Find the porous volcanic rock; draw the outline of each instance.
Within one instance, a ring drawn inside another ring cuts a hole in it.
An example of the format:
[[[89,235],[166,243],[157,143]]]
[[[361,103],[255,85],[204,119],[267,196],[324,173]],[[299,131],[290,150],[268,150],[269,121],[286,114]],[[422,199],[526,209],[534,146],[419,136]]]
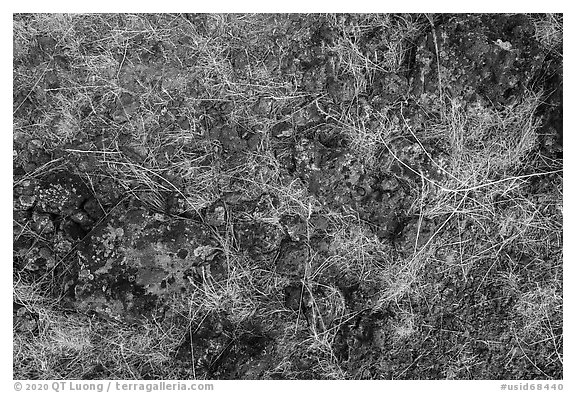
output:
[[[527,15],[459,15],[447,17],[446,21],[439,20],[435,25],[433,30],[421,39],[416,50],[415,66],[412,76],[412,94],[427,111],[439,112],[443,101],[438,98],[444,93],[449,93],[450,97],[465,103],[479,102],[484,105],[506,104],[522,96],[544,61],[544,55],[537,46],[533,45],[534,27]]]
[[[169,218],[159,214],[152,213],[140,208],[134,207],[112,212],[107,219],[94,229],[90,237],[78,246],[78,273],[75,295],[77,306],[80,310],[96,312],[104,316],[119,320],[130,321],[153,315],[156,307],[166,301],[171,295],[193,290],[196,283],[212,275],[211,269],[218,251],[210,230],[207,226],[189,220]]]

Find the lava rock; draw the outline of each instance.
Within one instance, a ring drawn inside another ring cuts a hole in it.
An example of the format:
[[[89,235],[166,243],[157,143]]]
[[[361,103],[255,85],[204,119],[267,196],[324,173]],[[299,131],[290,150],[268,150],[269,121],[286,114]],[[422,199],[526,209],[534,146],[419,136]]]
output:
[[[75,293],[76,305],[80,310],[97,312],[106,317],[124,321],[137,321],[144,317],[153,315],[158,304],[162,304],[175,294],[193,290],[195,286],[193,282],[194,269],[204,269],[205,274],[210,274],[209,265],[213,263],[216,243],[211,237],[211,232],[207,226],[187,220],[177,219],[150,213],[135,206],[125,210],[117,209],[110,214],[107,219],[94,228],[90,235],[77,248],[79,261]]]

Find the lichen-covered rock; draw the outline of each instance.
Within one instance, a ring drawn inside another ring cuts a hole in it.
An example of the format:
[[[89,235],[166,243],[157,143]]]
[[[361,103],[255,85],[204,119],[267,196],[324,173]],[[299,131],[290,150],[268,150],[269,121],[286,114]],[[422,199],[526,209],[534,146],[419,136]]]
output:
[[[21,261],[21,267],[26,270],[31,271],[39,271],[49,269],[55,266],[56,260],[53,252],[49,248],[40,246],[33,246],[28,249],[21,249],[16,252],[17,256],[19,256]]]
[[[416,66],[413,74],[412,93],[426,110],[438,113],[442,106],[441,95],[448,94],[453,99],[468,103],[477,102],[487,105],[508,103],[512,99],[521,97],[544,61],[544,54],[533,44],[534,26],[527,15],[460,15],[448,17],[449,23],[438,22],[434,30],[422,38],[416,50]]]
[[[78,274],[75,294],[77,307],[82,310],[97,312],[114,319],[130,321],[153,315],[156,306],[168,300],[172,295],[194,290],[196,283],[211,275],[211,266],[218,251],[217,244],[211,237],[211,231],[205,225],[187,220],[172,219],[137,208],[112,212],[107,219],[93,230],[90,237],[78,246]]]
[[[15,332],[32,334],[37,333],[38,329],[38,314],[31,311],[28,308],[14,302],[13,315],[13,328]]]
[[[432,151],[430,147],[426,147],[417,142],[407,138],[399,138],[390,144],[390,152],[381,160],[382,169],[386,172],[398,178],[410,181],[419,181],[423,177],[429,180],[438,182],[444,178],[447,164],[443,161],[445,156],[440,153]],[[432,154],[437,157],[432,160]]]
[[[332,209],[354,210],[358,213],[361,219],[366,220],[376,225],[380,236],[389,236],[397,230],[398,222],[397,216],[404,208],[407,192],[399,186],[397,177],[409,177],[403,169],[395,171],[399,165],[392,156],[382,161],[382,167],[377,171],[368,169],[357,156],[343,149],[337,148],[328,148],[318,141],[303,139],[295,146],[295,158],[297,171],[301,178],[307,182],[309,191],[316,196],[321,203]],[[418,171],[432,177],[437,176],[422,157],[423,152],[404,151],[401,146],[395,146],[399,156],[412,163]],[[420,177],[411,173],[411,179]]]
[[[302,278],[305,276],[306,266],[310,259],[310,247],[303,242],[287,242],[283,246],[279,255],[275,262],[276,272],[287,277],[298,278]]]
[[[213,226],[218,227],[222,226],[226,224],[226,210],[224,204],[219,201],[212,205],[207,208],[205,215],[205,220],[206,224]]]
[[[17,185],[15,187],[15,191],[20,194],[25,195],[33,195],[35,189],[38,185],[38,181],[35,179],[26,179],[19,181]]]
[[[87,187],[78,176],[65,172],[58,172],[48,176],[40,182],[35,191],[37,199],[36,209],[40,212],[49,213],[63,216],[67,216],[71,215],[80,209],[83,203],[91,194]]]
[[[290,123],[286,121],[283,121],[278,123],[271,127],[270,131],[272,136],[276,138],[287,138],[293,135],[294,131],[293,127],[292,127],[291,123]]]
[[[19,199],[18,197],[19,206],[21,209],[25,209],[25,210],[29,209],[33,207],[36,201],[36,197],[33,195],[20,195]]]
[[[278,249],[285,235],[281,225],[255,220],[247,220],[245,221],[241,221],[235,226],[237,239],[241,249],[247,251],[254,256],[266,254]]]
[[[31,225],[33,230],[40,235],[43,235],[53,233],[55,229],[54,225],[50,217],[50,215],[46,214],[42,214],[35,212],[32,215],[32,221]]]
[[[83,228],[86,229],[90,227],[94,224],[94,222],[88,213],[84,210],[79,210],[71,215],[70,218],[72,221],[79,225]]]
[[[15,267],[42,274],[58,265],[54,261],[68,257],[76,243],[82,239],[90,230],[94,224],[94,220],[84,209],[86,199],[93,198],[92,194],[79,176],[63,171],[49,173],[41,178],[26,178],[16,182],[13,189],[14,203]]]

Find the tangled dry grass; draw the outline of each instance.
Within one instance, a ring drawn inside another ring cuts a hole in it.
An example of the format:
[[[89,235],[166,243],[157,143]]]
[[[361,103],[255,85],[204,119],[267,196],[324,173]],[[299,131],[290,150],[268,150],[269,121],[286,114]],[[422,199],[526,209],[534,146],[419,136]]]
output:
[[[375,114],[364,98],[379,73],[401,73],[416,39],[435,19],[362,14],[352,24],[336,14],[325,18],[340,34],[327,49],[343,75],[350,79],[347,103],[330,105],[330,93],[320,88],[314,93],[303,91],[296,81],[305,79],[300,68],[286,70],[288,41],[305,51],[314,34],[306,23],[295,24],[285,15],[207,15],[202,27],[183,15],[35,14],[14,17],[14,137],[57,155],[13,180],[15,186],[27,179],[39,178],[66,161],[75,164],[90,185],[108,179],[124,191],[125,197],[139,199],[153,210],[164,211],[174,196],[184,201],[185,211],[195,213],[210,206],[231,189],[241,192],[247,201],[269,192],[277,196],[279,202],[257,219],[275,225],[284,216],[298,216],[305,224],[304,241],[311,250],[300,282],[312,316],[286,308],[281,290],[290,282],[239,249],[231,221],[217,239],[226,263],[225,280],[215,281],[206,270],[205,279],[190,296],[174,297],[175,315],[135,327],[77,313],[64,302],[64,286],[50,274],[37,278],[25,271],[14,271],[14,301],[38,318],[14,330],[14,377],[20,379],[86,379],[98,374],[113,379],[175,379],[207,377],[194,370],[175,367],[173,355],[209,315],[225,312],[232,323],[240,325],[255,316],[279,331],[277,365],[263,377],[301,377],[293,354],[311,359],[310,374],[325,378],[354,378],[364,374],[344,369],[335,351],[338,331],[361,312],[346,310],[343,292],[320,278],[335,271],[350,281],[376,291],[364,308],[375,311],[399,307],[392,340],[401,343],[424,329],[422,319],[406,303],[417,299],[433,308],[441,292],[424,272],[433,265],[467,280],[476,266],[488,266],[475,283],[476,292],[490,282],[506,287],[511,297],[517,298],[514,337],[520,349],[508,354],[510,360],[538,341],[552,342],[555,350],[548,362],[562,362],[562,205],[562,163],[539,155],[537,143],[540,118],[536,113],[545,98],[541,91],[532,91],[501,110],[465,105],[444,95],[445,111],[440,118],[431,119],[424,130],[413,130],[407,119],[387,117],[385,109]],[[272,128],[281,118],[299,126],[313,111],[332,122],[334,134],[346,136],[350,153],[368,169],[380,165],[383,155],[389,155],[417,177],[410,190],[414,198],[405,215],[417,217],[410,227],[406,249],[398,250],[355,213],[324,207],[300,179],[287,177],[280,163],[291,147],[273,137]],[[222,122],[222,112],[231,126],[257,136],[254,147],[239,160],[222,160],[222,144],[205,136]],[[535,19],[535,39],[554,52],[562,53],[562,22],[553,15]],[[414,139],[438,177],[406,162],[391,146],[399,132]],[[360,39],[369,31],[384,31],[388,40],[385,50],[371,48]],[[325,230],[331,244],[323,257],[313,251],[311,236]],[[516,259],[530,255],[530,270],[550,273],[546,280],[514,268]],[[20,149],[14,159],[15,166],[26,167],[31,155]],[[534,179],[552,179],[545,191],[532,191]],[[327,217],[324,228],[310,220],[315,213]],[[42,237],[21,227],[16,238],[29,236]],[[510,265],[494,274],[496,264]],[[311,317],[310,328],[300,322]],[[63,54],[52,55],[58,46]]]

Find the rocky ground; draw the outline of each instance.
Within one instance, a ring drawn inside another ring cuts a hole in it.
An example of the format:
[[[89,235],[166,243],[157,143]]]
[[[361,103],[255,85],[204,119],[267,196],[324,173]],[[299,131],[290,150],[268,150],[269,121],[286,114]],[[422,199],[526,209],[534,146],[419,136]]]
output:
[[[51,15],[14,15],[13,79],[14,378],[23,379],[559,379],[563,378],[562,282],[562,16],[552,15],[192,15]]]

